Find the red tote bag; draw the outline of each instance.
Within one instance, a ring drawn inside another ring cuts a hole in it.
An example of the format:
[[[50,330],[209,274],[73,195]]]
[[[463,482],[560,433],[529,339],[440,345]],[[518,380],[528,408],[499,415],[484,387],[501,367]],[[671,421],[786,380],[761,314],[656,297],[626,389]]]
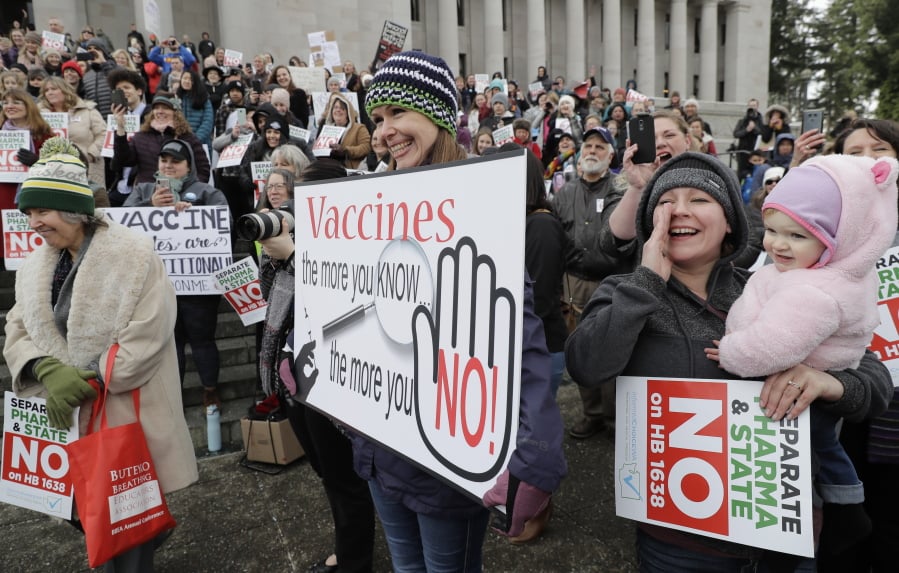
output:
[[[84,531],[90,567],[94,568],[131,549],[147,542],[176,525],[167,507],[140,423],[139,400],[139,389],[131,391],[137,420],[131,424],[108,428],[105,404],[112,373],[112,366],[119,347],[116,343],[110,350],[106,367],[104,393],[98,400],[101,404],[93,410],[90,429],[98,410],[102,420],[98,431],[84,436],[67,446],[76,506]]]

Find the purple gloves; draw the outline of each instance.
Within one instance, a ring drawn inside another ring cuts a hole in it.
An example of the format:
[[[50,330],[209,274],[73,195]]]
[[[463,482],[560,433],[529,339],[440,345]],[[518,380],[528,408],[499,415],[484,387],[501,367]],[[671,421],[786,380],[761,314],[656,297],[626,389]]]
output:
[[[511,475],[507,469],[500,475],[495,484],[483,497],[483,504],[488,508],[499,505],[506,504],[506,521],[504,526],[494,523],[493,528],[500,534],[511,537],[518,537],[524,530],[526,522],[536,516],[544,510],[550,502],[551,494],[543,491]]]

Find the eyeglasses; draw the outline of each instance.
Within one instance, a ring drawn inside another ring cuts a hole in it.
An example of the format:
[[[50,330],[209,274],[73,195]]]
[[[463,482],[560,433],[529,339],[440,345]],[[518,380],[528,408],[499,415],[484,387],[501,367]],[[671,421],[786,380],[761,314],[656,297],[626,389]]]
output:
[[[772,185],[777,183],[781,181],[781,178],[777,177],[779,178],[773,178],[765,181],[764,184],[767,185]]]
[[[265,186],[266,191],[267,190],[283,190],[287,189],[287,185],[284,183],[270,183]]]
[[[91,31],[89,30],[84,30],[83,29],[82,34],[86,34],[93,35],[95,34]]]

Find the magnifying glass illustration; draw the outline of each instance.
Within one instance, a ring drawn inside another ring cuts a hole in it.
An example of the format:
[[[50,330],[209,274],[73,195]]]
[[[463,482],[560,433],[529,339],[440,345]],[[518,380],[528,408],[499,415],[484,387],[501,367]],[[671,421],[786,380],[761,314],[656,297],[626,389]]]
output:
[[[374,269],[373,286],[373,298],[371,302],[358,305],[323,325],[322,332],[324,339],[332,336],[338,331],[359,322],[371,308],[376,312],[381,329],[390,339],[399,344],[407,345],[413,342],[412,315],[419,304],[431,308],[435,288],[431,269],[423,249],[416,241],[410,239],[394,238],[385,246]]]

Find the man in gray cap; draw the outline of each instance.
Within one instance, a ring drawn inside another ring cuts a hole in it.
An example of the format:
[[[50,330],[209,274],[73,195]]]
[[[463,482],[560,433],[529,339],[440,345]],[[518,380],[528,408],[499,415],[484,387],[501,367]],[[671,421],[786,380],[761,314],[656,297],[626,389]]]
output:
[[[605,254],[598,247],[600,224],[606,197],[612,189],[612,177],[609,170],[618,162],[615,152],[614,138],[608,130],[600,127],[585,131],[578,164],[579,177],[566,183],[556,195],[552,205],[570,241],[570,249],[566,259],[566,273],[563,279],[563,302],[568,304],[568,311],[578,319],[582,310],[601,280],[608,276],[627,271],[622,260]],[[614,420],[614,385],[608,383],[600,388],[579,387],[585,416],[568,431],[571,436],[578,439],[586,439],[599,432]]]

